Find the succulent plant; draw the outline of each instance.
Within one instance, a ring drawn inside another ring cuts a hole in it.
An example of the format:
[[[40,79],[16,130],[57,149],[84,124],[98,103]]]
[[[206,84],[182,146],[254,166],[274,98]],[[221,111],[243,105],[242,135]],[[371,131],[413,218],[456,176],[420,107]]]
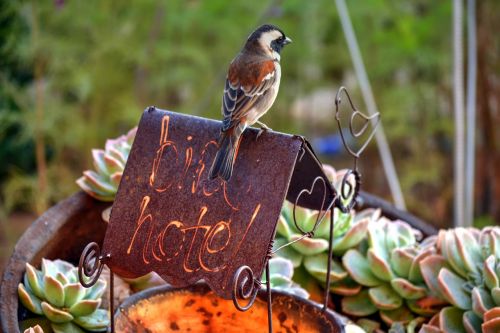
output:
[[[420,262],[435,252],[431,238],[419,244],[417,242],[417,238],[421,234],[403,221],[391,221],[383,217],[368,227],[368,247],[364,249],[351,249],[345,253],[342,259],[345,269],[349,272],[349,277],[362,287],[359,293],[342,298],[342,311],[353,316],[363,317],[379,312],[381,319],[389,326],[397,322],[406,325],[416,319],[418,323],[423,320],[419,316],[429,317],[438,311],[443,303],[436,295],[432,294],[425,284],[420,267]]]
[[[277,234],[274,245],[275,250],[286,244],[292,242],[292,244],[279,250],[277,255],[291,260],[295,268],[299,268],[299,271],[305,271],[305,274],[300,274],[303,278],[299,283],[309,285],[310,276],[314,277],[316,281],[325,282],[327,274],[328,255],[329,221],[331,212],[321,212],[308,209],[299,206],[295,207],[295,215],[297,223],[302,230],[311,231],[319,216],[325,215],[323,221],[316,230],[312,238],[306,237],[297,241],[302,235],[294,222],[293,211],[294,207],[292,203],[285,201],[277,227]],[[366,236],[368,226],[370,222],[376,220],[380,214],[380,210],[368,209],[359,212],[343,213],[335,207],[334,212],[335,225],[334,230],[332,270],[330,274],[332,284],[330,289],[334,292],[350,294],[354,291],[348,289],[353,284],[339,259],[348,249],[358,246]],[[338,192],[341,182],[347,170],[336,171],[330,166],[324,164],[323,169]]]
[[[95,170],[87,170],[83,172],[83,176],[79,178],[76,182],[80,187],[83,190],[91,196],[101,201],[112,202],[115,197],[131,147],[136,134],[137,128],[133,128],[126,134],[114,139],[108,139],[105,145],[105,149],[92,149],[93,162]]]
[[[35,325],[37,326],[31,327],[29,328],[24,331],[24,333],[44,333],[43,329],[38,325]]]
[[[281,290],[285,291],[291,294],[304,298],[309,298],[309,293],[299,285],[291,280],[294,273],[294,269],[293,265],[291,261],[287,259],[279,257],[274,257],[269,260],[270,272],[270,280],[272,289]],[[265,271],[263,275],[263,280],[265,280]],[[265,288],[264,283],[261,287]]]
[[[103,309],[99,309],[101,302],[101,297],[106,288],[106,282],[100,278],[94,286],[85,289],[79,282],[77,268],[67,262],[60,260],[53,261],[42,259],[42,271],[36,269],[27,262],[23,283],[18,284],[18,292],[21,303],[32,313],[46,317],[51,323],[52,330],[56,333],[79,333],[84,332],[82,328],[88,331],[97,332],[105,331],[109,323],[108,312]]]
[[[423,326],[421,332],[487,332],[500,332],[500,227],[487,227],[482,230],[459,228],[448,230],[440,230],[436,242],[437,253],[429,256],[421,262],[421,270],[426,283],[435,294],[450,304],[450,306],[443,308],[428,324]]]

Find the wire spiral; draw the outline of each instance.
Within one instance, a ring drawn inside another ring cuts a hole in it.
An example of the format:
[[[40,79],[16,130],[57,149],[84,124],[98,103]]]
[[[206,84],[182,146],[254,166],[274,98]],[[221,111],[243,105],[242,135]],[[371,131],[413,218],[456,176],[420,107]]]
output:
[[[88,288],[92,286],[96,283],[100,276],[104,265],[100,253],[100,249],[98,243],[92,242],[87,245],[81,254],[78,269],[78,274],[79,280],[82,286]]]
[[[233,279],[233,283],[232,298],[234,306],[240,311],[246,311],[251,308],[256,298],[261,285],[261,281],[254,278],[254,274],[251,268],[245,265],[240,267],[235,273]],[[249,300],[247,304],[243,306],[239,303],[239,299],[245,300]]]
[[[341,186],[339,190],[340,193],[337,197],[336,207],[338,207],[343,213],[347,213],[353,208],[356,203],[356,199],[359,193],[361,182],[361,177],[358,171],[354,170],[348,169],[342,180]],[[349,180],[350,176],[354,176],[354,186]],[[346,204],[343,203],[348,200],[350,201]]]

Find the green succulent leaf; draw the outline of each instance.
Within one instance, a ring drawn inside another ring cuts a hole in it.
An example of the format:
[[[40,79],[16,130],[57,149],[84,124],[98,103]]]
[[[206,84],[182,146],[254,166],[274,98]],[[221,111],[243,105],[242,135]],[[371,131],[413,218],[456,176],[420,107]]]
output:
[[[402,298],[388,285],[384,284],[379,286],[370,288],[368,293],[371,301],[378,309],[385,310],[394,310],[402,306],[403,302]]]
[[[377,307],[372,303],[368,295],[368,291],[366,289],[354,296],[350,296],[342,298],[341,303],[342,312],[352,316],[361,317],[365,317],[373,314],[378,311]]]
[[[500,288],[496,287],[498,288],[493,288],[491,291],[491,295],[493,300],[497,306],[500,306]]]
[[[29,286],[30,289],[33,293],[35,295],[39,298],[44,298],[45,296],[43,290],[44,286],[43,285],[43,279],[41,275],[41,272],[37,271],[33,266],[28,263],[26,263],[26,271],[25,275],[27,282],[27,284],[25,281],[25,285]]]
[[[347,250],[356,246],[365,238],[370,220],[370,218],[366,217],[358,222],[352,225],[352,226],[346,233],[341,236],[334,238],[333,243],[333,254],[339,256],[344,254]]]
[[[418,286],[405,279],[401,278],[396,278],[390,281],[392,287],[399,295],[405,299],[412,299],[412,300],[421,298],[426,296],[426,287]]]
[[[45,293],[45,297],[48,302],[53,305],[57,307],[64,307],[64,298],[65,298],[63,285],[55,278],[47,274],[44,278]]]
[[[19,298],[22,304],[30,311],[34,313],[39,315],[43,314],[43,312],[41,306],[41,300],[36,296],[22,284],[20,283],[18,286],[18,292]]]
[[[456,307],[447,307],[440,311],[439,321],[440,323],[440,328],[445,332],[466,333],[463,324],[463,317],[464,311]]]
[[[294,249],[290,246],[286,246],[277,251],[276,254],[277,256],[285,258],[291,260],[294,267],[295,268],[299,267],[301,264],[303,259],[303,255]],[[288,243],[288,241],[282,238],[276,238],[273,245],[273,250],[275,251],[280,247]]]
[[[101,302],[101,298],[96,300],[82,300],[76,303],[72,306],[70,307],[69,311],[72,315],[76,317],[87,316],[93,313],[99,306]]]
[[[103,193],[111,194],[116,193],[116,188],[110,185],[108,181],[103,175],[99,174],[92,170],[87,170],[83,172],[83,174],[85,179],[87,184],[88,184],[94,189]]]
[[[484,288],[480,287],[475,287],[472,291],[471,297],[472,301],[472,309],[476,314],[482,318],[484,313],[495,306],[494,302],[490,294]]]
[[[482,319],[472,311],[466,311],[463,315],[463,323],[464,327],[468,333],[481,333],[482,331],[481,329]]]
[[[413,260],[415,256],[414,252],[407,248],[395,248],[391,253],[391,268],[395,271],[398,276],[403,277],[408,277]]]
[[[97,309],[92,315],[88,316],[81,317],[75,318],[74,322],[81,327],[88,330],[92,332],[96,332],[105,331],[109,323],[109,319],[107,311],[102,309]]]
[[[385,260],[382,256],[377,255],[373,249],[369,249],[367,253],[368,264],[370,265],[371,270],[376,277],[384,281],[391,281],[395,277],[390,267],[389,262]]]
[[[357,319],[356,324],[360,327],[366,332],[369,333],[377,332],[377,330],[379,330],[381,326],[381,323],[378,321],[373,320],[364,318],[362,318],[358,320]]]
[[[466,291],[464,287],[466,281],[456,274],[446,268],[442,268],[439,273],[438,278],[438,283],[441,289],[443,295],[450,303],[463,310],[470,310],[472,305],[470,295]]]
[[[43,313],[51,322],[58,323],[63,323],[72,321],[74,318],[70,313],[59,309],[54,307],[48,303],[46,302],[42,302],[41,305]]]
[[[462,277],[466,278],[468,274],[464,263],[463,262],[458,249],[458,245],[456,242],[455,236],[452,230],[448,231],[441,231],[442,236],[441,239],[441,251],[445,258],[446,258],[447,262],[453,269],[456,272]]]
[[[85,331],[75,324],[74,325],[71,321],[66,323],[62,323],[58,324],[54,323],[52,324],[52,328],[54,333],[85,333]]]
[[[429,249],[422,251],[419,253],[417,255],[414,259],[410,268],[410,271],[408,277],[409,280],[415,283],[423,283],[424,281],[421,270],[420,262],[427,257],[433,254],[435,250],[430,248]]]
[[[98,279],[94,285],[86,290],[86,294],[85,299],[96,299],[101,298],[105,291],[106,291],[107,283],[104,279]]]
[[[380,316],[383,321],[389,326],[397,322],[404,324],[408,324],[411,320],[415,318],[414,316],[408,308],[404,306],[401,306],[401,307],[394,310],[384,310],[380,311]]]
[[[345,268],[353,280],[362,285],[369,287],[380,285],[383,282],[375,276],[372,272],[370,266],[367,259],[358,251],[354,249],[350,249],[343,257],[342,262]]]
[[[489,289],[492,289],[500,286],[500,276],[497,276],[496,272],[495,271],[495,260],[496,262],[494,255],[490,255],[484,262],[483,274],[484,274],[485,283]]]
[[[284,215],[282,214],[281,214],[278,220],[277,227],[277,234],[285,238],[285,239],[289,239],[293,232],[290,227]]]
[[[331,292],[338,295],[347,296],[353,296],[357,294],[361,291],[362,287],[361,285],[355,282],[355,281],[348,277],[346,277],[346,278],[336,282],[332,283],[330,287],[330,292]]]
[[[420,267],[422,274],[424,280],[426,285],[434,294],[443,299],[445,298],[441,290],[438,280],[438,276],[441,269],[450,267],[447,264],[446,260],[443,256],[439,255],[431,255],[423,259],[420,263]]]
[[[291,261],[283,258],[277,257],[269,259],[269,267],[270,275],[280,275],[291,279],[293,276],[294,269],[293,265]]]
[[[309,273],[317,279],[322,282],[326,281],[327,274],[328,256],[326,253],[324,253],[314,256],[309,256],[304,258],[304,266]],[[330,278],[331,282],[335,282],[345,278],[349,275],[344,269],[340,263],[333,259],[331,259],[331,267]]]
[[[315,255],[323,252],[328,249],[328,241],[324,239],[314,238],[310,238],[306,237],[296,242],[291,244],[291,245],[295,250],[304,255],[309,256]],[[290,241],[294,241],[302,237],[300,234],[295,234],[290,237]]]
[[[77,283],[67,284],[64,288],[64,293],[65,297],[64,302],[64,306],[68,308],[70,307],[79,301],[83,299],[86,293],[86,289],[78,282]]]
[[[458,251],[462,260],[463,265],[468,272],[479,274],[480,266],[482,259],[481,251],[477,242],[477,241],[470,231],[463,228],[456,228],[454,231],[455,240],[458,247]]]

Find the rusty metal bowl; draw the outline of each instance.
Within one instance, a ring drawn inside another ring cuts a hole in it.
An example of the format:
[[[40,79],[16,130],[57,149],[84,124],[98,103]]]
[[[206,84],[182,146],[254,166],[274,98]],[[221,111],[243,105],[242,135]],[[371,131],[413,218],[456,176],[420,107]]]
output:
[[[246,312],[240,312],[234,306],[232,300],[226,300],[219,297],[204,284],[197,284],[187,288],[174,288],[167,285],[154,288],[138,293],[126,299],[117,311],[115,318],[115,328],[117,333],[169,333],[194,332],[203,333],[232,332],[237,333],[264,332],[268,331],[266,294],[265,290],[260,290],[254,305]],[[311,301],[280,291],[272,290],[273,332],[330,333],[344,332],[345,323],[343,318],[331,310],[322,311],[320,305]]]

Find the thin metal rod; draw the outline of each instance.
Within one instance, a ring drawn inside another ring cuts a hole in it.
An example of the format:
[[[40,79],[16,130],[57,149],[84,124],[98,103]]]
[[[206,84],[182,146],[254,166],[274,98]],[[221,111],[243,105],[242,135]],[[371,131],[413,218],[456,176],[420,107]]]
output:
[[[322,311],[325,311],[327,309],[328,305],[330,290],[331,279],[330,275],[331,271],[331,265],[333,249],[333,245],[334,223],[334,207],[331,208],[330,219],[330,224],[329,243],[328,254],[327,273],[325,291],[325,298],[323,306]]]
[[[465,226],[472,226],[474,215],[474,189],[475,167],[475,152],[476,96],[477,64],[476,18],[476,13],[475,8],[476,4],[476,0],[468,0],[467,5],[467,33],[468,55],[467,93],[466,122],[467,126],[466,131],[465,169],[465,183],[464,222]]]
[[[377,113],[377,108],[371,87],[369,82],[360,51],[350,18],[347,7],[344,0],[335,0],[344,33],[353,62],[354,67],[360,86],[365,103],[369,114],[373,115]],[[380,155],[388,183],[396,207],[405,210],[406,208],[404,198],[397,175],[392,156],[385,134],[382,124],[380,123],[375,135]]]
[[[114,274],[112,270],[110,268],[110,285],[109,298],[110,318],[111,333],[114,333],[115,331],[114,318]]]
[[[268,329],[269,333],[273,333],[272,316],[272,295],[270,277],[270,272],[269,259],[267,259],[266,266],[266,279],[267,299],[268,320]]]
[[[463,13],[463,0],[453,0],[453,71],[454,111],[455,136],[454,139],[455,143],[454,160],[454,226],[464,226],[464,196],[465,171],[464,146],[465,142],[464,119],[464,94],[463,71],[463,37],[462,33]]]

